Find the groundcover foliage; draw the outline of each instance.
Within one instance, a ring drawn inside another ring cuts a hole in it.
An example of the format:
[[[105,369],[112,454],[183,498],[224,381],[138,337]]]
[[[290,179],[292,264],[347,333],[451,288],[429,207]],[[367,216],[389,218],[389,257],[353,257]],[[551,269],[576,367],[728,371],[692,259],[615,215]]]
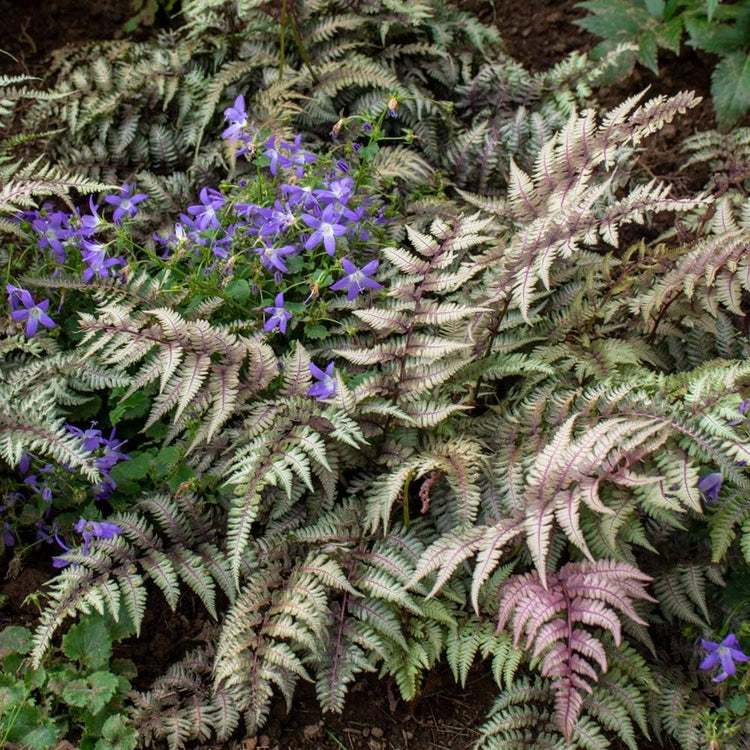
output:
[[[351,684],[367,671],[393,680],[405,701],[416,697],[427,672],[446,660],[460,684],[480,660],[489,663],[499,692],[476,747],[595,748],[672,741],[685,748],[739,742],[747,733],[750,532],[747,296],[750,291],[750,207],[744,189],[747,134],[695,136],[691,158],[711,163],[716,178],[700,196],[671,198],[669,184],[630,180],[642,140],[695,105],[694,95],[630,100],[604,114],[583,103],[621,52],[596,68],[577,55],[547,74],[531,76],[496,49],[495,34],[442,2],[389,2],[292,3],[280,56],[279,20],[265,3],[185,3],[186,25],[167,49],[146,42],[97,45],[62,62],[59,83],[25,115],[28,126],[60,118],[49,172],[6,161],[4,269],[8,302],[0,348],[0,455],[5,463],[2,540],[16,568],[38,547],[56,570],[40,596],[41,617],[33,632],[14,627],[1,635],[0,737],[24,746],[47,747],[65,736],[93,748],[218,743],[262,728],[274,700],[291,701],[299,680],[313,681],[322,708],[340,712]],[[133,665],[111,657],[111,642],[140,637],[155,607],[204,607],[211,623],[200,641],[145,691],[132,691]],[[647,245],[641,226],[658,216],[671,230]],[[30,91],[7,79],[4,112]],[[89,159],[111,165],[86,178],[77,169]]]

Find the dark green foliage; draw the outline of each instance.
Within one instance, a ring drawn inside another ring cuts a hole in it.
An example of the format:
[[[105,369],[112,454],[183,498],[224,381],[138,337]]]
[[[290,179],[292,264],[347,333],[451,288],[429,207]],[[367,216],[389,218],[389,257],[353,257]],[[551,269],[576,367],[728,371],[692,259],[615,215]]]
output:
[[[0,658],[4,672],[0,678],[0,743],[44,750],[64,740],[77,741],[80,747],[101,750],[134,750],[137,744],[137,735],[125,711],[126,695],[130,688],[130,679],[135,676],[135,667],[128,659],[112,659],[112,644],[132,634],[125,622],[117,624],[99,617],[87,617],[71,628],[62,640],[61,648],[53,650],[39,666],[29,667],[27,656],[32,646],[31,632],[24,627],[12,626],[0,631]]]
[[[743,0],[736,2],[723,2],[719,0],[586,0],[578,4],[592,14],[574,22],[592,33],[607,40],[597,49],[604,52],[615,44],[634,43],[637,47],[638,61],[658,74],[658,51],[663,48],[679,55],[684,34],[688,45],[722,58],[713,71],[711,88],[718,124],[724,128],[731,126],[750,109],[750,2]]]

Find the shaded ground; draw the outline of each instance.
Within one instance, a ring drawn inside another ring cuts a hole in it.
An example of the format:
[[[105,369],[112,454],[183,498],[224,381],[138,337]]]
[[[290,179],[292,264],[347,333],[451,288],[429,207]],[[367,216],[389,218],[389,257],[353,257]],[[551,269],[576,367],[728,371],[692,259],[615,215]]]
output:
[[[495,695],[494,682],[485,671],[473,673],[465,690],[457,689],[448,671],[430,676],[420,699],[409,706],[394,698],[395,687],[370,677],[354,685],[342,716],[322,715],[310,687],[301,687],[290,716],[279,703],[262,735],[233,744],[239,750],[468,750]],[[122,23],[130,16],[127,0],[98,0],[92,4],[75,0],[39,0],[34,4],[17,0],[0,0],[0,48],[12,54],[18,61],[0,59],[0,73],[28,72],[43,76],[47,54],[65,44],[120,36]],[[693,89],[705,98],[699,107],[650,138],[639,162],[644,174],[673,182],[676,195],[698,191],[708,178],[702,167],[680,172],[684,157],[679,147],[683,139],[695,132],[715,127],[709,93],[712,60],[687,49],[681,59],[664,54],[659,78],[639,67],[627,81],[600,91],[600,98],[608,108],[650,85],[650,94],[672,94],[685,89]],[[583,14],[571,0],[464,0],[461,4],[499,27],[509,52],[535,71],[549,68],[573,50],[590,49],[598,40],[569,22]],[[204,623],[198,618],[167,614],[170,628],[153,628],[153,638],[145,638],[129,655],[139,663],[139,677],[145,684],[164,671],[171,661],[185,651]],[[8,596],[8,603],[0,612],[0,627],[11,622],[30,625],[37,614],[33,604],[22,605],[27,594],[34,592],[53,572],[30,564],[17,579],[0,580],[0,594]]]

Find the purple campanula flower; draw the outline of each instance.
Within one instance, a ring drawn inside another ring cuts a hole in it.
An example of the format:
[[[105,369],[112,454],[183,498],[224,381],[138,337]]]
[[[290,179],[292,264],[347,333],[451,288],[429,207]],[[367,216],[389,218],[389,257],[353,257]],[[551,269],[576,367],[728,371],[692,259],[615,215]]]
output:
[[[68,424],[64,425],[67,431],[81,438],[84,450],[91,452],[97,450],[102,443],[103,439],[101,430],[93,429],[96,422],[92,422],[90,428],[85,431],[73,425]]]
[[[698,488],[704,495],[706,499],[714,502],[718,502],[718,494],[722,484],[723,478],[721,474],[716,472],[717,473],[711,473],[700,478],[697,484]]]
[[[291,162],[288,157],[284,156],[276,145],[276,136],[272,135],[266,140],[265,145],[266,149],[263,153],[264,156],[268,156],[270,161],[269,169],[274,178],[277,174],[278,167],[285,168],[291,166]]]
[[[26,321],[25,334],[29,339],[36,334],[40,323],[46,328],[53,328],[57,326],[46,312],[49,307],[49,298],[37,304],[33,299],[29,291],[8,285],[9,300],[11,307],[11,318],[20,321]]]
[[[118,461],[130,460],[130,456],[120,451],[120,447],[124,445],[126,441],[119,441],[115,439],[116,428],[113,427],[109,438],[100,438],[100,445],[104,447],[104,452],[102,456],[95,459],[94,463],[97,468],[104,472],[109,471]]]
[[[362,269],[358,269],[355,265],[346,259],[342,259],[342,264],[346,274],[343,278],[331,285],[330,289],[334,291],[347,291],[347,299],[351,301],[364,289],[381,289],[382,285],[370,278],[377,270],[379,264],[378,260],[369,261]]]
[[[110,195],[105,197],[105,202],[115,207],[113,218],[114,223],[119,226],[125,216],[135,217],[137,213],[137,204],[147,199],[147,194],[142,193],[132,194],[135,188],[135,184],[125,183],[121,187],[119,195]]]
[[[238,140],[244,135],[243,131],[247,126],[248,122],[247,115],[245,108],[245,100],[244,95],[240,94],[235,100],[233,106],[224,110],[224,117],[231,125],[224,130],[221,137],[232,142]]]
[[[88,521],[82,518],[75,524],[74,529],[83,535],[84,543],[83,555],[87,555],[89,551],[89,547],[90,543],[93,538],[110,539],[123,532],[120,526],[107,522]]]
[[[720,682],[737,672],[733,661],[747,662],[749,657],[740,650],[740,645],[734,633],[729,633],[721,643],[701,639],[701,644],[708,654],[698,667],[702,670],[709,670],[720,664],[721,670],[713,679],[714,682]]]
[[[33,300],[30,293],[26,290],[7,283],[6,288],[8,295],[9,304],[12,311],[19,309],[23,306],[33,305]]]
[[[200,192],[199,197],[201,204],[188,207],[187,212],[195,217],[195,227],[200,231],[204,231],[210,228],[219,229],[220,225],[216,212],[225,204],[225,198],[222,193],[212,188],[204,187]]]
[[[92,237],[106,222],[98,213],[98,205],[94,203],[92,195],[89,197],[89,205],[91,214],[82,215],[80,219],[80,228],[77,232],[80,236],[88,238]]]
[[[372,124],[368,122],[364,122],[362,127],[363,127],[364,132],[372,132],[373,128]]]
[[[310,363],[309,368],[312,375],[319,381],[311,386],[308,390],[308,395],[316,397],[319,400],[323,400],[335,394],[336,390],[336,382],[333,372],[335,362],[331,361],[324,371],[317,367],[314,363]]]
[[[316,191],[316,195],[324,205],[331,205],[331,204],[343,206],[347,204],[354,192],[354,184],[352,178],[345,177],[339,180],[332,180],[328,185],[327,189],[320,189]]]
[[[281,187],[282,193],[287,196],[288,204],[291,206],[299,204],[307,211],[313,211],[318,210],[320,206],[316,196],[316,192],[312,186],[303,186],[292,184],[283,184]]]
[[[65,251],[62,242],[68,239],[75,233],[69,226],[69,216],[63,212],[59,211],[53,213],[46,217],[42,215],[32,221],[32,228],[38,232],[40,236],[37,244],[40,249],[48,248],[56,253],[58,262],[62,264],[65,260]]]
[[[295,167],[295,174],[300,179],[304,174],[305,164],[315,162],[317,157],[313,154],[302,149],[301,144],[301,136],[299,133],[295,138],[294,142],[285,144],[289,148],[291,155],[289,158],[289,166]]]
[[[275,270],[285,273],[289,271],[283,261],[283,257],[287,255],[292,255],[297,252],[297,248],[292,245],[288,245],[278,248],[268,245],[264,245],[254,250],[255,254],[259,255],[261,262],[265,268],[272,272]]]
[[[284,308],[284,298],[283,293],[278,293],[275,298],[275,306],[263,308],[270,316],[264,325],[264,331],[269,332],[277,328],[284,334],[286,333],[287,323],[293,317],[291,313]]]
[[[738,408],[739,413],[743,415],[750,411],[750,399],[743,399]]]
[[[346,234],[347,228],[342,224],[338,223],[340,217],[333,206],[329,205],[323,211],[319,219],[309,214],[303,214],[302,217],[303,222],[314,230],[303,246],[308,250],[316,247],[322,242],[326,251],[330,256],[334,256],[335,252],[336,242],[335,237]]]
[[[260,233],[265,236],[283,233],[293,226],[297,221],[297,217],[291,209],[289,205],[283,205],[280,201],[276,200],[273,209],[269,209],[265,222],[260,228]]]
[[[89,241],[84,239],[82,242],[82,259],[88,266],[85,270],[83,276],[85,282],[89,282],[95,276],[105,278],[109,278],[109,269],[118,265],[124,265],[124,260],[122,257],[106,258],[106,247],[98,243]]]
[[[25,475],[29,472],[30,468],[30,464],[31,458],[29,454],[24,454],[20,459],[18,467],[20,472]]]

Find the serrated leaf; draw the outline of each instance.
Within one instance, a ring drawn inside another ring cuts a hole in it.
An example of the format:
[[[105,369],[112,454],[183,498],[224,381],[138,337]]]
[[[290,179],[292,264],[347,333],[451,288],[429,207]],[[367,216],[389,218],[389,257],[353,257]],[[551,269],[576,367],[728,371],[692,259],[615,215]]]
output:
[[[62,643],[63,652],[69,659],[77,661],[89,668],[96,669],[107,664],[112,654],[112,645],[110,635],[103,620],[95,618],[85,619],[73,626],[63,638]]]
[[[726,128],[747,112],[750,107],[750,55],[743,52],[736,52],[727,56],[717,66],[712,75],[711,90],[716,110],[717,118],[720,127]]]
[[[0,660],[11,653],[24,654],[28,653],[31,649],[32,642],[31,639],[32,635],[30,630],[24,627],[18,626],[9,626],[0,631]]]

